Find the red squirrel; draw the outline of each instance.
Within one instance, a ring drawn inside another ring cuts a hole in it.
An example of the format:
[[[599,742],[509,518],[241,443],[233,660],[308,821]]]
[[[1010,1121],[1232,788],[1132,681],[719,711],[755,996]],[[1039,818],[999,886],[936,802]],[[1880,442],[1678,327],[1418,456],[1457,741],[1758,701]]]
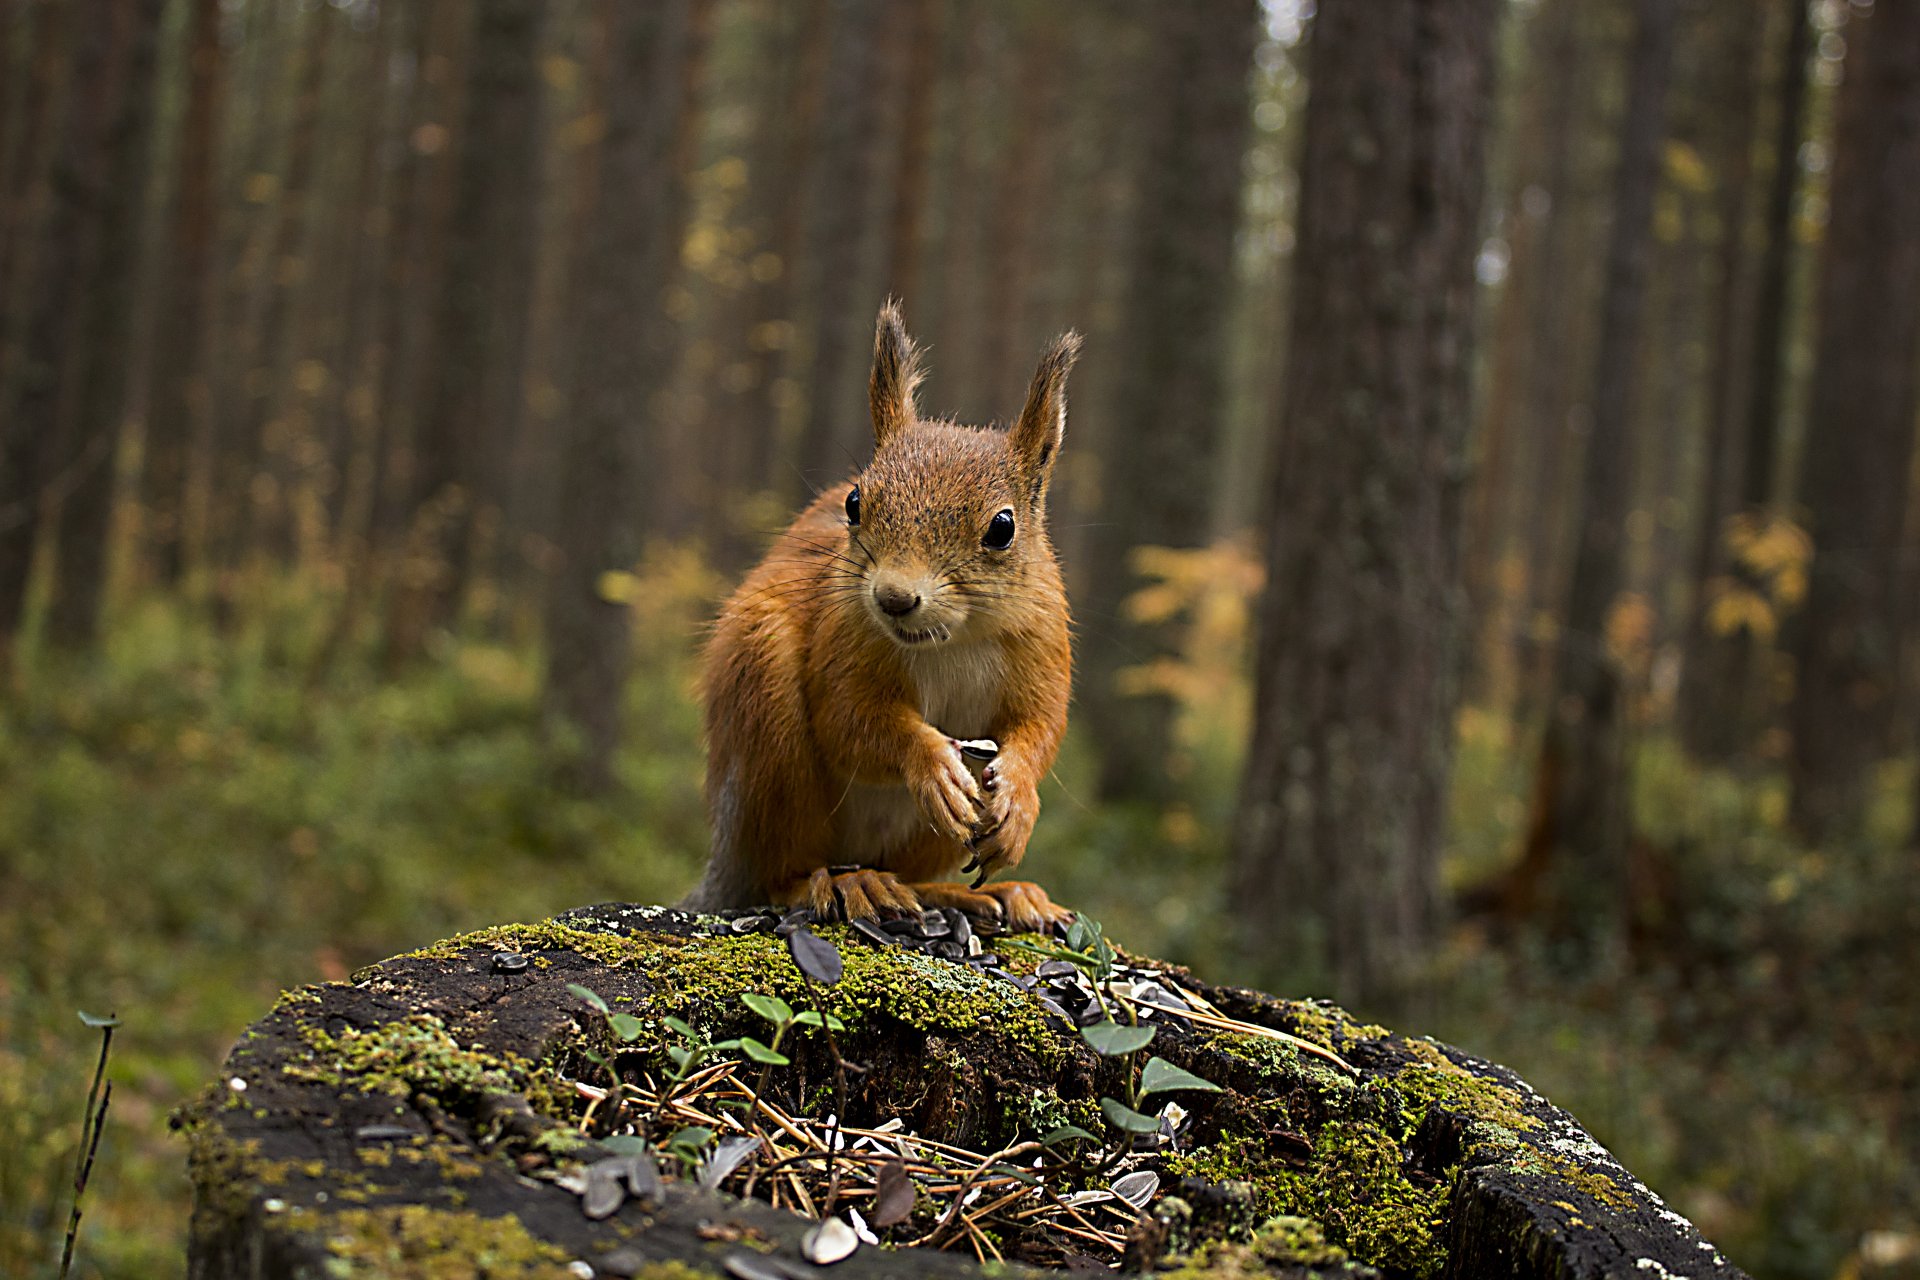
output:
[[[1044,521],[1047,486],[1065,432],[1065,385],[1081,339],[1065,333],[1042,356],[1019,418],[1009,430],[920,418],[914,396],[923,371],[896,304],[879,312],[869,392],[876,451],[864,472],[820,494],[791,524],[726,603],[705,651],[703,692],[709,754],[706,788],[713,843],[704,880],[683,905],[705,911],[773,903],[807,905],[823,918],[864,918],[951,906],[1023,930],[1055,927],[1071,916],[1031,882],[983,883],[989,874],[1021,863],[1039,810],[1037,785],[1053,764],[1066,726],[1071,664],[1068,605]],[[973,887],[948,881],[962,869],[979,872]],[[977,779],[966,757],[992,757]]]

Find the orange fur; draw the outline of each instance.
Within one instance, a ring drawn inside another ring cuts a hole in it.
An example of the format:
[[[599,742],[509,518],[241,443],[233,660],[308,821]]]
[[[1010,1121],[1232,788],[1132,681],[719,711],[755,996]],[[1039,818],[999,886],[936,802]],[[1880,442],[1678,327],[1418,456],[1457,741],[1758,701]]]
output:
[[[874,459],[859,476],[822,494],[798,516],[726,603],[706,649],[707,796],[714,841],[705,878],[685,905],[708,910],[794,901],[853,917],[915,909],[921,901],[982,911],[990,903],[1017,926],[1038,927],[1065,917],[1037,887],[1014,881],[974,891],[936,884],[976,856],[989,873],[1020,864],[1038,811],[1037,785],[1054,761],[1066,723],[1071,666],[1067,601],[1045,526],[1045,491],[1064,428],[1066,378],[1079,338],[1065,335],[1043,357],[1019,421],[1008,431],[920,419],[913,401],[920,365],[891,302],[878,319],[870,397],[877,443]],[[964,738],[993,738],[1001,750],[977,778],[954,744]],[[994,550],[982,542],[999,512],[1012,513],[1012,545]],[[851,524],[845,506],[857,484],[861,519]],[[862,867],[859,875],[816,875],[838,864]],[[881,601],[918,603],[895,615]]]

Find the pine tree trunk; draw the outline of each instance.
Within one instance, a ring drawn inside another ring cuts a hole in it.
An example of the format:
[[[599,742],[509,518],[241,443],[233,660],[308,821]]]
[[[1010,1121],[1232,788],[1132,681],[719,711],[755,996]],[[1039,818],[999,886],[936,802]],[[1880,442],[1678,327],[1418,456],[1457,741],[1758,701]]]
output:
[[[1897,702],[1898,567],[1920,396],[1920,160],[1920,5],[1887,4],[1853,15],[1836,128],[1829,215],[1816,308],[1817,336],[1801,494],[1814,546],[1791,711],[1792,820],[1803,834],[1817,841],[1861,831],[1875,766],[1886,752],[1890,717]]]
[[[1578,544],[1536,781],[1525,862],[1549,869],[1549,927],[1572,943],[1571,955],[1587,959],[1610,949],[1625,924],[1628,809],[1625,690],[1622,672],[1608,645],[1610,619],[1624,588],[1623,536],[1629,509],[1637,364],[1650,254],[1653,199],[1658,184],[1676,0],[1638,0],[1636,34],[1629,65],[1626,114],[1622,124],[1591,418],[1576,517]]]
[[[287,165],[274,207],[274,230],[264,269],[265,297],[254,364],[247,376],[244,430],[254,433],[252,478],[256,486],[247,524],[257,549],[287,560],[294,550],[293,504],[297,449],[289,407],[295,355],[293,332],[298,295],[313,273],[306,255],[307,228],[317,162],[321,101],[334,29],[341,17],[324,5],[306,15],[287,148]]]
[[[518,428],[534,265],[539,106],[536,60],[543,7],[534,0],[489,0],[474,10],[453,200],[437,300],[432,309],[436,357],[428,376],[414,444],[407,505],[413,520],[404,571],[396,585],[388,618],[389,661],[403,663],[418,656],[429,633],[454,621],[472,563],[471,535],[479,508],[502,509],[506,479],[504,461]]]
[[[1744,565],[1729,560],[1727,536],[1734,517],[1753,522],[1763,519],[1774,504],[1790,319],[1788,296],[1795,253],[1794,202],[1800,179],[1799,151],[1805,130],[1806,65],[1810,48],[1810,26],[1805,0],[1784,0],[1784,32],[1762,243],[1740,311],[1745,350],[1733,358],[1725,374],[1745,385],[1720,387],[1727,400],[1726,439],[1715,456],[1726,474],[1718,490],[1719,502],[1704,509],[1698,560],[1702,590],[1683,668],[1681,728],[1690,749],[1704,758],[1724,761],[1751,747],[1763,723],[1754,673],[1762,642],[1746,628],[1724,636],[1705,623],[1715,593],[1730,588],[1759,595],[1765,588]],[[1743,12],[1734,21],[1751,20]]]
[[[135,326],[154,101],[154,66],[163,0],[117,0],[105,21],[113,27],[114,54],[104,81],[75,81],[77,93],[98,93],[111,102],[98,172],[90,262],[79,298],[71,408],[62,414],[57,530],[58,561],[48,616],[49,641],[64,648],[85,649],[96,641],[106,589],[118,451],[128,405],[129,369],[134,360]]]
[[[577,267],[570,431],[563,464],[565,503],[557,531],[561,564],[553,577],[546,613],[547,659],[545,698],[549,718],[578,730],[585,741],[579,780],[589,790],[610,786],[630,652],[630,605],[602,591],[603,574],[630,569],[637,563],[646,515],[633,495],[643,488],[658,436],[649,400],[663,386],[673,349],[662,297],[675,272],[686,213],[686,174],[674,165],[674,142],[688,131],[688,114],[696,112],[710,0],[679,0],[654,6],[627,6],[623,0],[602,0],[613,39],[596,197]]]
[[[180,130],[177,188],[166,251],[162,256],[157,321],[153,330],[153,381],[143,454],[141,483],[147,556],[156,582],[167,589],[178,585],[185,567],[183,529],[189,453],[208,423],[211,389],[207,344],[214,274],[213,245],[219,213],[214,184],[219,137],[223,76],[219,0],[191,0],[185,41],[186,104]]]
[[[65,117],[52,144],[43,217],[31,260],[32,278],[15,372],[15,400],[0,426],[6,447],[0,454],[0,642],[11,646],[19,631],[44,508],[68,496],[86,452],[75,441],[77,426],[69,395],[77,346],[88,333],[75,300],[86,298],[97,279],[92,267],[101,250],[106,212],[111,130],[116,122],[113,95],[124,48],[123,23],[111,20],[75,24],[67,64]]]
[[[1438,857],[1451,748],[1458,643],[1460,484],[1468,422],[1475,283],[1496,16],[1494,0],[1322,0],[1312,34],[1286,390],[1265,520],[1268,584],[1261,604],[1253,734],[1234,842],[1234,891],[1242,937],[1267,970],[1304,969],[1348,997],[1380,998],[1408,982],[1434,939],[1439,906]]]
[[[1230,338],[1226,325],[1235,294],[1235,243],[1241,217],[1243,160],[1251,122],[1249,84],[1259,12],[1253,0],[1209,0],[1152,8],[1147,25],[1154,56],[1140,200],[1135,210],[1130,280],[1106,420],[1101,497],[1106,516],[1092,532],[1077,613],[1082,620],[1080,713],[1101,746],[1098,792],[1106,800],[1166,801],[1177,789],[1176,704],[1168,693],[1127,688],[1126,671],[1180,660],[1184,632],[1177,619],[1130,620],[1124,602],[1144,581],[1131,559],[1135,548],[1197,549],[1209,541]]]
[[[823,115],[819,181],[814,190],[814,220],[807,257],[811,271],[808,295],[812,349],[806,389],[806,411],[799,438],[797,468],[784,487],[794,503],[809,500],[814,491],[864,464],[871,427],[859,407],[873,300],[858,289],[876,211],[873,183],[880,103],[874,96],[877,11],[871,0],[836,0]]]

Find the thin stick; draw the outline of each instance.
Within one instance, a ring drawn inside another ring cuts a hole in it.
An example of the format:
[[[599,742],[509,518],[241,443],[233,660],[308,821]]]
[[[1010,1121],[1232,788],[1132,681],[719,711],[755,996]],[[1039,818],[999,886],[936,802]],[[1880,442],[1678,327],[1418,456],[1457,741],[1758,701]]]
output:
[[[111,1084],[104,1079],[116,1019],[111,1015],[101,1028],[102,1036],[100,1051],[88,1096],[76,1164],[74,1183],[74,1197],[64,1244],[60,1273],[61,1280],[66,1280],[75,1250],[82,1212],[82,1201],[96,1157],[111,1096]]]

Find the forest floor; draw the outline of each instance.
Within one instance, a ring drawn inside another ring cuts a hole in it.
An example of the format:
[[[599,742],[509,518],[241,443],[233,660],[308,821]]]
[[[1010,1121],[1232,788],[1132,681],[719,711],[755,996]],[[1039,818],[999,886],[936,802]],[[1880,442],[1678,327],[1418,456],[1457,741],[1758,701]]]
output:
[[[54,1275],[86,1088],[98,1040],[76,1013],[118,1014],[112,1112],[87,1202],[77,1275],[152,1276],[180,1273],[188,1207],[183,1145],[168,1133],[167,1114],[208,1078],[237,1034],[290,985],[344,977],[356,967],[464,930],[610,899],[671,902],[693,881],[705,842],[691,657],[710,581],[685,564],[651,582],[616,797],[567,798],[539,720],[537,654],[520,642],[462,639],[411,675],[383,680],[371,653],[349,653],[321,677],[310,670],[325,618],[302,592],[263,590],[247,625],[225,636],[158,602],[120,616],[100,660],[74,667],[28,651],[20,695],[0,705],[0,1219],[0,1274]],[[1430,987],[1397,1021],[1511,1066],[1582,1122],[1735,1261],[1761,1277],[1886,1276],[1874,1261],[1920,1248],[1920,995],[1912,981],[1920,907],[1898,839],[1906,779],[1890,775],[1875,839],[1857,850],[1812,852],[1780,833],[1785,799],[1777,780],[1701,771],[1653,737],[1639,750],[1637,816],[1651,850],[1633,959],[1621,971],[1568,988],[1533,944],[1464,925],[1452,937]],[[1235,969],[1219,947],[1221,843],[1236,773],[1230,745],[1197,743],[1192,811],[1147,816],[1089,806],[1083,743],[1064,756],[1026,868],[1130,947],[1197,965],[1211,980],[1275,980]],[[1464,885],[1501,864],[1522,820],[1523,756],[1499,717],[1471,710],[1463,716],[1448,879]]]

